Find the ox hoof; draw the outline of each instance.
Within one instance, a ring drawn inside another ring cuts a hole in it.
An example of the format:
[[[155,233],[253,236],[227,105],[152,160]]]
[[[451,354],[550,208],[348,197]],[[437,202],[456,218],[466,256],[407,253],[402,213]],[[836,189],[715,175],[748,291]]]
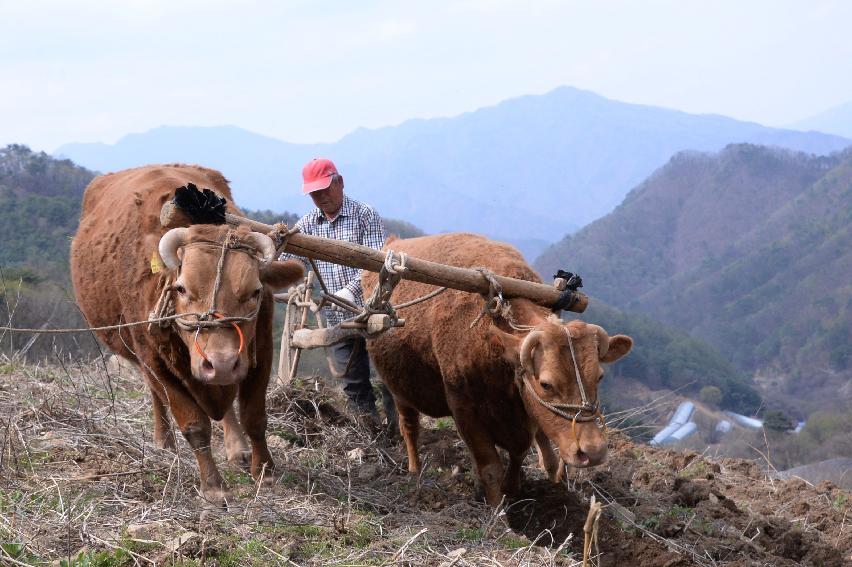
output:
[[[214,507],[223,509],[227,508],[227,502],[231,497],[230,491],[224,488],[216,487],[210,487],[202,489],[201,494],[206,503],[210,504]]]
[[[252,465],[251,475],[255,481],[263,480],[264,483],[273,481],[275,469],[274,464],[271,460],[256,466]]]
[[[266,471],[263,477],[255,479],[255,482],[262,487],[267,488],[273,486],[276,482],[272,471]]]
[[[555,484],[561,484],[565,477],[565,465],[560,462],[557,468],[552,472],[548,470],[548,476],[551,482]]]
[[[245,450],[231,451],[226,451],[227,461],[231,466],[240,468],[241,469],[249,469],[251,465],[252,454],[250,449],[246,448]]]
[[[247,468],[251,463],[252,454],[248,443],[242,434],[236,434],[226,431],[224,442],[225,453],[229,464]]]
[[[481,502],[486,500],[486,491],[484,485],[480,482],[476,481],[474,488],[474,499]]]
[[[154,446],[158,449],[163,449],[172,451],[176,451],[176,443],[174,434],[171,432],[161,435],[155,435],[153,440]]]

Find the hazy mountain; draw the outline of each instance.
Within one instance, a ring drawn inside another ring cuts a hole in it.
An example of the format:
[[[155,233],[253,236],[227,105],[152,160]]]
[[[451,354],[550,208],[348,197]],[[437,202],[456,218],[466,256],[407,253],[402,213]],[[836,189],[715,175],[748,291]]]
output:
[[[846,137],[852,139],[852,101],[840,105],[829,109],[811,117],[802,120],[789,126],[797,130],[808,130],[824,132]]]
[[[842,407],[852,400],[852,236],[852,149],[826,158],[750,145],[732,145],[716,155],[682,152],[633,191],[615,211],[548,249],[534,264],[547,276],[558,267],[568,267],[582,274],[589,294],[618,307],[640,311],[710,342],[741,369],[758,375],[768,392],[793,404],[788,410],[800,414],[821,405]]]
[[[408,121],[400,125],[372,130],[360,129],[334,143],[308,145],[290,144],[232,127],[191,128],[163,127],[122,138],[115,144],[67,144],[55,152],[90,168],[105,172],[155,162],[194,162],[223,170],[240,196],[239,205],[255,209],[305,211],[310,203],[299,191],[301,166],[310,158],[322,155],[334,159],[344,176],[349,193],[374,205],[384,215],[404,219],[428,231],[469,230],[513,241],[552,241],[611,211],[630,189],[681,149],[717,150],[732,142],[750,141],[824,154],[846,146],[850,140],[831,135],[780,130],[715,115],[693,115],[668,109],[616,102],[587,91],[564,87],[543,95],[522,97],[450,118]]]

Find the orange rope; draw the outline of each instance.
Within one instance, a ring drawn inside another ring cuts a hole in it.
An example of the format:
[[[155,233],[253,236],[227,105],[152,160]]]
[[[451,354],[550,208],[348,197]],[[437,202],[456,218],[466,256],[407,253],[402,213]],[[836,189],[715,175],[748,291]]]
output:
[[[240,341],[238,355],[243,353],[245,346],[245,340],[243,332],[236,322],[231,321],[230,324],[236,329]],[[198,335],[200,331],[200,327],[196,330],[194,344],[195,349],[202,358],[209,363],[209,359],[200,346],[198,342]],[[222,319],[226,317],[218,312],[214,312],[213,315],[216,319]]]

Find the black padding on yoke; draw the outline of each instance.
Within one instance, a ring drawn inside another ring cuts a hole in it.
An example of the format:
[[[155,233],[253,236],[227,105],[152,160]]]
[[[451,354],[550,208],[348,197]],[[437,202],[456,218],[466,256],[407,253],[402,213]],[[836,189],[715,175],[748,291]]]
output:
[[[553,277],[565,279],[567,283],[567,287],[563,291],[559,298],[552,308],[553,311],[568,310],[578,299],[576,292],[578,288],[583,287],[582,278],[577,274],[559,269]]]
[[[225,224],[226,200],[210,189],[199,190],[192,182],[176,189],[173,203],[190,217],[193,224]]]

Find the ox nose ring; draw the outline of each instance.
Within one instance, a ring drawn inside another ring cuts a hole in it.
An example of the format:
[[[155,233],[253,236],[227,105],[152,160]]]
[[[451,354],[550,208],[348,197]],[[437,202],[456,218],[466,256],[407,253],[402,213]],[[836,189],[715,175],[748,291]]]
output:
[[[239,346],[238,355],[241,355],[244,350],[245,344],[245,340],[243,332],[237,323],[233,321],[228,322],[234,327],[239,337]],[[200,346],[198,340],[198,338],[201,328],[200,324],[196,329],[194,340],[194,346],[198,354],[206,361],[210,363],[209,359]],[[213,312],[212,315],[217,319],[222,319],[226,317],[218,312]]]

